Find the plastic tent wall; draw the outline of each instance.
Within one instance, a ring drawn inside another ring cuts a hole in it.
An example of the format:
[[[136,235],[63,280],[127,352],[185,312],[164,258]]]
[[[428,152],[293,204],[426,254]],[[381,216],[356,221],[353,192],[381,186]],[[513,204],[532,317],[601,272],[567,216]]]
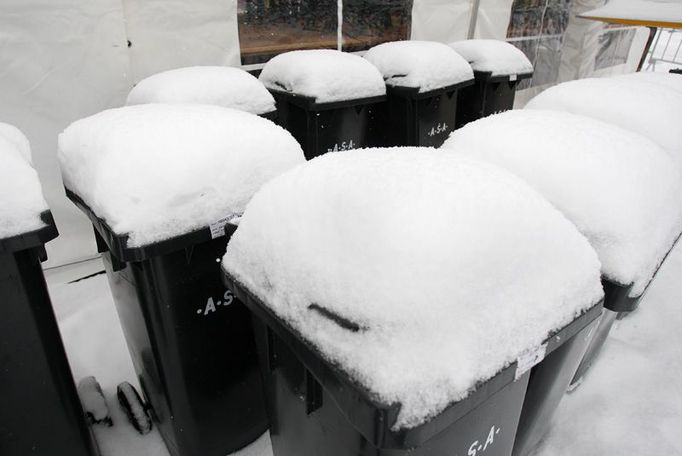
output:
[[[79,261],[96,255],[92,229],[82,214],[65,198],[56,157],[56,137],[70,122],[101,110],[122,105],[129,90],[139,79],[166,69],[196,64],[240,65],[238,0],[1,0],[0,5],[0,120],[17,125],[28,135],[32,145],[35,162],[61,234],[58,239],[48,244],[49,267]],[[412,0],[410,38],[448,42],[473,37],[505,39],[514,0]],[[632,43],[626,63],[596,71],[594,65],[599,40],[605,25],[575,18],[574,14],[602,5],[600,0],[545,0],[545,6],[560,4],[570,5],[571,17],[562,38],[561,61],[556,82],[598,74],[633,71],[644,47],[647,30],[639,31]],[[521,103],[547,86],[540,84],[521,93],[516,99]],[[343,0],[324,0],[335,4],[343,10]],[[382,2],[367,0],[368,7]]]

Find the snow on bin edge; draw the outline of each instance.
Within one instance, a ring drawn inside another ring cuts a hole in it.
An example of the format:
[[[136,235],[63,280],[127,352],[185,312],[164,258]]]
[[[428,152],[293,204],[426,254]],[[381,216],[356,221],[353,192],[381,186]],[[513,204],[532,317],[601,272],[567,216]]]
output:
[[[174,69],[155,74],[140,81],[130,92],[127,99],[127,105],[154,103],[187,103],[210,104],[236,109],[259,115],[275,111],[275,102],[273,97],[256,77],[239,68],[216,66],[197,66]]]
[[[15,127],[8,124],[0,123],[0,178],[0,239],[5,239],[34,231],[44,227],[44,223],[41,219],[41,213],[49,210],[47,203],[43,195],[38,175],[31,163],[31,154],[28,139]]]
[[[289,133],[269,121],[245,112],[216,106],[184,104],[147,104],[108,110],[74,122],[59,137],[59,156],[65,186],[79,196],[99,218],[103,218],[117,235],[129,234],[128,247],[139,247],[187,233],[241,213],[254,192],[267,180],[304,161],[302,149]]]
[[[623,285],[635,284],[630,295],[635,298],[641,294],[682,230],[682,204],[678,201],[682,191],[682,179],[673,159],[654,142],[640,135],[595,119],[557,111],[517,110],[488,117],[472,123],[453,133],[442,147],[461,155],[486,161],[502,167],[524,179],[553,204],[586,236],[598,253],[605,278]]]
[[[468,62],[447,45],[441,43],[428,41],[396,41],[381,44],[369,49],[364,57],[379,70],[388,86],[419,88],[419,92],[425,92],[453,85],[473,79],[473,72]]]
[[[547,89],[535,97],[526,105],[525,109],[546,109],[563,111],[583,115],[617,125],[631,131],[642,134],[667,149],[679,155],[682,151],[682,130],[678,126],[679,108],[682,104],[682,94],[658,84],[620,78],[587,78],[563,83]],[[677,159],[682,167],[682,156]]]
[[[396,428],[413,428],[439,413],[449,404],[465,398],[476,383],[492,377],[527,349],[538,347],[550,332],[564,326],[603,297],[596,254],[584,238],[560,213],[520,179],[499,168],[430,149],[406,148],[398,149],[366,149],[322,156],[281,175],[263,187],[250,203],[223,259],[223,268],[266,303],[281,318],[288,322],[325,356],[386,403],[402,403]],[[309,305],[314,304],[354,324],[360,329],[355,332],[342,328]]]
[[[468,40],[457,41],[449,44],[456,52],[469,62],[474,71],[487,72],[491,72],[492,76],[515,75],[532,73],[534,71],[533,64],[523,52],[511,44],[501,40],[483,39],[472,39]]]
[[[385,95],[386,91],[384,82],[379,70],[366,60],[359,56],[334,50],[308,50],[292,51],[280,54],[266,63],[259,78],[267,88],[277,91],[283,91],[303,96],[314,98],[317,103],[326,103],[359,99]]]

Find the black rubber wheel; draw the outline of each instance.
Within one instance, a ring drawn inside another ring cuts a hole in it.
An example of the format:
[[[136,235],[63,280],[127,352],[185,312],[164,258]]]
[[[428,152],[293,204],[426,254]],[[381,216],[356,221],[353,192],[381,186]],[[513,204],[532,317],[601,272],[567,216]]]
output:
[[[96,424],[110,427],[114,425],[107,405],[106,400],[100,385],[94,376],[89,376],[82,379],[78,384],[77,389],[80,400],[89,423],[92,425]]]
[[[117,387],[117,395],[119,403],[126,414],[129,421],[136,430],[142,435],[149,433],[152,428],[152,422],[146,405],[137,391],[129,382],[122,382]]]

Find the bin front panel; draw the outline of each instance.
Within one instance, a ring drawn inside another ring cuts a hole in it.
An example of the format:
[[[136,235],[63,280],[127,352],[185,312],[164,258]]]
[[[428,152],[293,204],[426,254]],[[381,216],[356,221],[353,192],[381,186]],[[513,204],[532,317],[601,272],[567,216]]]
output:
[[[619,313],[604,308],[602,316],[597,327],[593,332],[583,356],[572,380],[570,385],[576,385],[584,376],[596,360],[603,346]]]
[[[430,98],[415,100],[416,106],[416,112],[417,132],[415,146],[436,147],[440,147],[454,129],[456,124],[457,106],[457,90],[442,93]]]
[[[372,106],[359,105],[357,106],[345,107],[313,112],[307,112],[311,119],[311,131],[313,147],[304,147],[308,159],[330,152],[337,152],[365,147],[366,145],[369,117]]]
[[[369,145],[376,147],[407,146],[440,147],[455,127],[457,108],[457,89],[429,97],[415,99],[408,96],[403,96],[390,92],[386,102],[378,105],[374,108],[376,113],[371,120]]]
[[[278,123],[284,128],[288,130],[301,145],[307,160],[328,152],[335,152],[359,148],[367,146],[368,126],[373,105],[367,104],[359,104],[355,106],[337,107],[331,107],[319,110],[313,109],[307,109],[291,103],[286,97],[276,95],[278,110]]]
[[[458,96],[456,128],[460,128],[468,123],[495,113],[503,112],[513,108],[516,88],[518,81],[495,81],[493,82],[478,78],[473,85],[460,89]]]
[[[487,83],[485,87],[486,93],[484,98],[485,102],[483,109],[482,116],[483,117],[493,114],[510,110],[513,108],[517,83],[517,81],[500,81]]]
[[[598,323],[598,318],[551,353],[542,361],[531,369],[527,393],[524,402],[519,427],[514,445],[514,456],[528,456],[548,431],[550,422],[561,400],[566,392]]]
[[[99,454],[93,435],[86,423],[85,416],[78,397],[42,272],[39,248],[0,255],[0,456],[45,455],[94,456]]]
[[[334,400],[310,374],[294,353],[273,331],[268,331],[264,323],[256,323],[259,352],[264,373],[268,411],[271,417],[271,435],[274,456],[434,456],[451,455],[474,456],[507,456],[511,454],[529,374],[527,373],[515,382],[511,383],[491,396],[480,405],[419,447],[415,448],[386,448],[374,446],[358,432]]]
[[[225,252],[227,238],[223,237],[194,247],[135,263],[127,263],[123,270],[116,272],[109,268],[110,281],[127,342],[145,394],[150,400],[159,427],[173,454],[182,455],[223,456],[251,442],[268,429],[249,311],[222,285],[219,260]]]

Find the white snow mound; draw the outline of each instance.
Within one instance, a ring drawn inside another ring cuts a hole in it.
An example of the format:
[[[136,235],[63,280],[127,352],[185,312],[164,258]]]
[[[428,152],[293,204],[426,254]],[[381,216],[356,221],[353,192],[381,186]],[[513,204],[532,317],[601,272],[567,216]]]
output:
[[[137,247],[167,239],[206,227],[226,217],[241,213],[254,192],[266,181],[304,160],[301,148],[289,133],[269,121],[245,112],[216,106],[184,104],[148,104],[108,110],[73,123],[59,137],[59,154],[65,186],[80,196],[97,216],[104,219],[118,235],[129,234],[128,246]]]
[[[16,127],[10,124],[0,122],[0,137],[3,138],[11,144],[15,150],[25,158],[27,162],[32,163],[32,157],[30,144],[28,138],[23,133],[23,132]]]
[[[611,78],[589,78],[559,84],[546,90],[534,98],[526,105],[526,109],[546,109],[562,111],[583,115],[617,125],[627,130],[644,135],[668,150],[678,154],[682,152],[682,128],[679,128],[679,106],[682,106],[682,94],[660,85],[634,80]]]
[[[422,41],[397,41],[378,45],[370,49],[364,57],[379,69],[387,85],[400,87],[419,88],[419,92],[427,92],[456,84],[473,79],[473,72],[469,63],[447,45],[438,42]]]
[[[230,67],[212,66],[199,66],[175,69],[153,75],[141,81],[133,88],[128,96],[127,105],[154,103],[183,103],[212,104],[244,111],[256,114],[263,114],[275,111],[275,102],[272,96],[258,79],[242,69]]]
[[[636,72],[627,74],[615,76],[612,78],[617,80],[621,79],[626,80],[631,80],[658,84],[682,93],[682,75],[660,72]]]
[[[7,124],[0,124],[0,188],[0,239],[5,239],[34,231],[46,226],[41,220],[40,215],[49,209],[42,192],[42,188],[37,173],[30,163],[30,147],[26,138],[18,129]]]
[[[518,178],[499,168],[425,148],[363,149],[322,156],[290,171],[268,183],[254,196],[227,248],[222,267],[255,294],[325,356],[385,402],[402,404],[394,429],[415,427],[436,415],[448,405],[467,396],[478,382],[491,378],[529,348],[539,346],[551,332],[567,324],[602,297],[598,258],[584,237],[540,195]],[[346,330],[311,307],[312,303],[360,327],[358,332]]]
[[[532,73],[534,69],[532,63],[522,51],[511,44],[504,41],[488,39],[473,39],[453,42],[449,45],[466,60],[469,62],[474,71],[487,72],[491,72],[492,76],[515,75]]]
[[[282,91],[313,98],[318,103],[322,103],[351,100],[384,95],[387,91],[380,71],[362,57],[334,50],[301,50],[283,53],[275,57],[266,63],[260,75],[260,80],[270,89],[277,91]]]
[[[487,161],[503,167],[525,180],[560,210],[588,239],[599,255],[603,275],[610,280],[623,285],[635,284],[629,295],[636,297],[642,293],[682,229],[682,205],[679,198],[682,193],[682,180],[677,167],[668,154],[653,142],[642,136],[594,119],[555,111],[515,110],[481,119],[453,132],[443,147],[460,155]]]

